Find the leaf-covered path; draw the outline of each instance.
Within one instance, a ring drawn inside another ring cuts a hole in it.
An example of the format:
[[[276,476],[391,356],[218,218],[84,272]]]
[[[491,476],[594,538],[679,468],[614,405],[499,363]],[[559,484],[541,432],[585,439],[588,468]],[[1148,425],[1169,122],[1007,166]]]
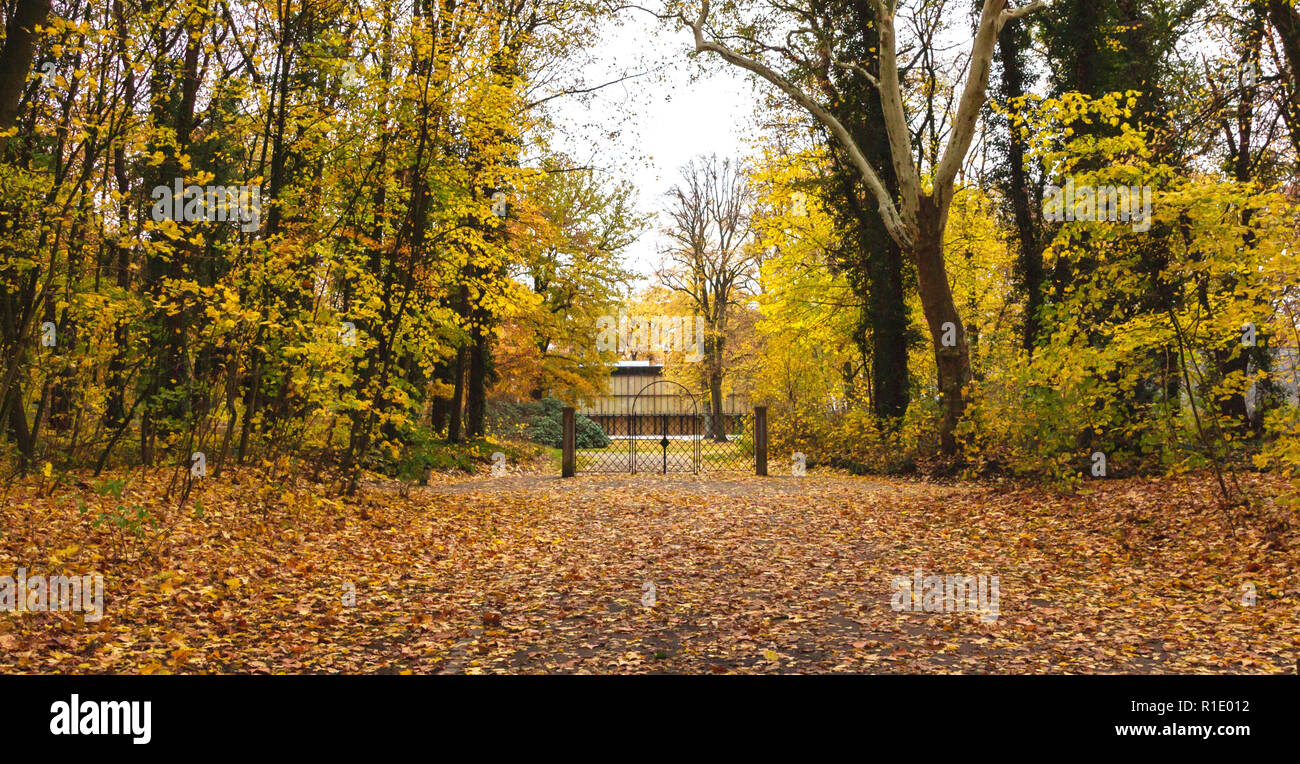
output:
[[[1074,498],[967,483],[951,485],[812,475],[805,478],[581,477],[566,481],[545,477],[482,478],[416,489],[405,499],[386,486],[369,486],[358,500],[320,498],[307,484],[271,496],[251,482],[204,486],[202,518],[188,512],[163,517],[166,535],[121,552],[75,510],[75,490],[46,499],[11,497],[6,513],[24,513],[2,538],[0,563],[37,572],[100,570],[106,575],[106,616],[96,625],[63,613],[0,614],[0,670],[148,672],[454,672],[1295,672],[1300,641],[1296,530],[1226,530],[1202,481],[1110,481]],[[999,576],[998,618],[990,623],[975,613],[895,612],[891,579],[924,575]],[[1249,583],[1257,597],[1253,607],[1242,603]]]

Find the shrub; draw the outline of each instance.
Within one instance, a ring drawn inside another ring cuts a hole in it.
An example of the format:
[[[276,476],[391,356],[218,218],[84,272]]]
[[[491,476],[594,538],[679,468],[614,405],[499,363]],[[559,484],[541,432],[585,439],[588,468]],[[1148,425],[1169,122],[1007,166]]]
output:
[[[937,403],[916,400],[900,423],[881,421],[868,410],[857,407],[827,415],[810,410],[796,416],[781,408],[773,408],[769,416],[770,462],[783,460],[795,451],[806,454],[809,466],[823,465],[845,469],[857,474],[897,474],[911,472],[916,468],[918,459],[936,453],[938,444],[935,435],[939,411]]]
[[[538,401],[502,402],[495,405],[493,413],[493,429],[499,433],[518,433],[531,442],[554,448],[562,447],[562,417],[563,403],[551,396]],[[577,449],[606,448],[611,442],[600,426],[584,415],[577,414],[575,420],[575,437]]]

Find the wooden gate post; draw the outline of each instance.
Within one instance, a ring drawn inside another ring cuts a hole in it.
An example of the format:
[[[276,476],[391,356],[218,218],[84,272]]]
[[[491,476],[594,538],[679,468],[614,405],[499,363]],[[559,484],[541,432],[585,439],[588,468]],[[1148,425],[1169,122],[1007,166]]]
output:
[[[755,406],[754,411],[754,441],[756,474],[760,476],[768,476],[767,466],[768,446],[767,406]]]
[[[574,477],[576,473],[576,441],[575,408],[571,407],[562,407],[562,478]]]

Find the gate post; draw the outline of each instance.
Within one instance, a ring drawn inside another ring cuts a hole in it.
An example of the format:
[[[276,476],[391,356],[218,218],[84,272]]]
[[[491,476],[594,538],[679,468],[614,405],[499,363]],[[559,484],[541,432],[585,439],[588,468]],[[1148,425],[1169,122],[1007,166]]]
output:
[[[755,406],[754,411],[754,441],[756,474],[760,476],[767,476],[768,472],[767,466],[768,446],[767,406]]]
[[[575,407],[562,407],[562,478],[574,477],[576,472],[576,444]]]

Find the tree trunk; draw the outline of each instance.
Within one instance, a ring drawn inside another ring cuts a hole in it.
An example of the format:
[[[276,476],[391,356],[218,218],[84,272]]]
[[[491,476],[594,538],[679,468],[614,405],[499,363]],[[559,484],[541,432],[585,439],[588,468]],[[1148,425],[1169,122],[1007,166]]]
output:
[[[29,428],[24,408],[22,388],[16,381],[10,388],[10,399],[7,408],[9,419],[9,430],[18,448],[19,458],[18,468],[21,475],[25,476],[30,466],[35,447],[35,441]]]
[[[464,368],[468,351],[466,346],[461,346],[457,352],[454,368],[454,390],[448,417],[447,442],[452,443],[460,443],[462,439],[461,433],[462,419],[462,406],[464,398]]]
[[[1269,0],[1268,8],[1270,20],[1280,36],[1289,74],[1289,101],[1286,121],[1295,150],[1300,153],[1300,11],[1287,0]]]
[[[1032,356],[1041,328],[1041,317],[1043,278],[1043,247],[1035,213],[1037,194],[1031,194],[1029,177],[1025,169],[1026,145],[1018,130],[1007,120],[1001,120],[1006,132],[1006,174],[1003,190],[1010,204],[1018,241],[1018,275],[1025,302],[1025,317],[1022,335],[1022,347]],[[1002,97],[1008,101],[1024,95],[1024,76],[1021,46],[1028,43],[1028,35],[1020,21],[1013,21],[1005,26],[998,40],[998,57],[1002,65]]]
[[[110,361],[106,384],[108,397],[105,410],[104,420],[106,427],[113,428],[122,423],[125,411],[128,357],[130,338],[127,321],[119,319],[114,327],[114,351]],[[131,220],[129,185],[124,146],[119,143],[113,149],[113,175],[120,198],[118,213],[123,225]],[[131,249],[120,242],[126,237],[120,233],[111,243],[108,252],[116,257],[112,264],[117,286],[125,292],[130,289],[130,271]],[[117,52],[124,69],[128,64],[125,12],[121,0],[115,0],[113,7],[114,21],[119,34]],[[134,104],[136,99],[135,78],[127,77],[125,83],[125,103]]]
[[[932,197],[922,197],[918,218],[918,237],[912,253],[917,271],[918,290],[928,328],[934,345],[939,389],[943,414],[940,427],[941,450],[946,455],[955,455],[957,451],[955,429],[965,409],[964,389],[970,378],[970,362],[966,331],[956,308],[946,275],[943,250],[941,217]]]
[[[709,389],[711,412],[711,436],[716,442],[723,443],[727,442],[725,417],[722,407],[722,386],[723,376],[720,368],[715,368],[710,371],[709,380]]]
[[[483,436],[485,431],[486,389],[488,342],[489,334],[477,326],[472,333],[473,340],[470,350],[470,363],[466,409],[466,435],[471,438]]]
[[[441,433],[445,435],[448,424],[448,415],[450,407],[449,400],[440,396],[435,396],[430,402],[430,427],[435,434]],[[434,376],[439,382],[447,384],[451,383],[454,370],[454,362],[440,361],[435,365]]]
[[[0,50],[0,132],[13,126],[17,117],[18,107],[32,63],[35,47],[35,27],[44,22],[50,9],[50,0],[18,0],[6,30],[4,46]],[[8,140],[0,137],[0,153]]]
[[[907,335],[908,317],[903,279],[903,257],[900,249],[889,237],[884,237],[882,249],[869,255],[870,292],[869,311],[873,336],[872,373],[874,412],[877,416],[896,421],[903,417],[910,402]]]

